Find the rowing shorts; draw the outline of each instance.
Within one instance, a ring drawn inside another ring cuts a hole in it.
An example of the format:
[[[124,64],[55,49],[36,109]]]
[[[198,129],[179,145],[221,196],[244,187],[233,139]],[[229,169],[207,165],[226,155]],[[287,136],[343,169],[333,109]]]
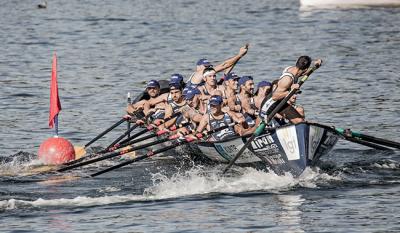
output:
[[[271,114],[274,109],[278,106],[281,101],[276,101],[271,98],[270,98],[261,106],[260,117],[265,121],[263,122],[267,122],[268,115]],[[281,109],[281,112],[284,109],[288,106],[287,102]],[[279,110],[278,114],[280,112]]]

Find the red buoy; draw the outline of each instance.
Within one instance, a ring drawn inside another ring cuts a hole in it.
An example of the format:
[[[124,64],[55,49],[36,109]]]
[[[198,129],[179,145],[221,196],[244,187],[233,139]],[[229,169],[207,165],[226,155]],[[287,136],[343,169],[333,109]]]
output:
[[[53,138],[49,138],[43,142],[40,146],[38,153],[39,159],[43,161],[45,164],[52,165],[62,164],[71,160],[75,160],[75,153],[73,145],[67,140],[61,137],[51,137]]]

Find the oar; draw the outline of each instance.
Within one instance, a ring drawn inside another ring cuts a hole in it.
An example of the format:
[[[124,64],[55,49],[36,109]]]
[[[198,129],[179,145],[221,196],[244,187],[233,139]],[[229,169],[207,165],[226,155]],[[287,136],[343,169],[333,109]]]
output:
[[[119,164],[106,169],[90,175],[91,177],[95,177],[102,174],[119,168],[130,164],[139,161],[153,156],[157,154],[162,153],[169,150],[174,148],[194,141],[195,139],[188,137],[187,137],[183,139],[177,139],[174,144],[171,145],[158,150],[152,151],[150,151],[145,155],[140,156],[129,160]],[[237,123],[231,123],[231,124],[217,128],[217,129],[212,130],[202,133],[196,134],[196,136],[199,140],[205,136],[210,135],[214,133],[235,125]]]
[[[297,91],[298,90],[291,90],[288,94],[274,109],[268,116],[265,123],[263,120],[257,128],[255,132],[247,141],[242,147],[232,160],[228,164],[223,171],[224,175],[229,169],[241,155],[248,147],[253,140],[263,132],[265,127],[273,118],[277,113],[281,111],[283,107],[287,102]],[[316,63],[313,67],[310,67],[306,73],[301,79],[299,83],[298,82],[300,88],[304,83],[314,71],[320,67],[320,64]]]
[[[363,139],[359,137],[355,137],[356,134],[353,135],[350,129],[336,128],[336,127],[314,122],[309,122],[310,124],[318,126],[324,128],[329,129],[327,130],[332,130],[337,134],[343,139],[348,141],[366,146],[374,149],[383,150],[390,150],[389,148],[364,140]],[[380,140],[384,140],[386,139],[382,139]]]
[[[99,139],[112,130],[127,120],[128,119],[124,117],[107,129],[94,138],[82,147],[76,146],[75,147],[75,155],[78,159],[79,158],[86,154],[86,150],[85,149],[90,145]]]
[[[130,137],[130,133],[132,130],[130,132],[131,124],[131,123],[128,119],[127,124],[127,130],[128,134],[127,132],[127,137]],[[127,105],[130,106],[128,105],[132,104],[131,98],[131,94],[129,91],[127,94]]]
[[[375,137],[368,135],[355,131],[349,130],[351,129],[335,128],[336,131],[340,134],[346,136],[344,137],[349,137],[354,138],[373,143],[378,144],[389,147],[400,149],[400,143],[398,142],[393,141],[385,139]]]
[[[65,167],[63,167],[57,170],[59,172],[70,170],[74,168],[80,167],[86,165],[100,161],[110,158],[114,157],[128,153],[151,146],[155,145],[171,140],[176,139],[176,134],[171,136],[154,142],[150,142],[136,147],[130,147],[130,145],[127,145],[122,149],[120,151],[112,152],[101,157],[85,161],[77,164],[73,164],[69,166]],[[142,141],[151,137],[157,136],[161,136],[167,133],[175,131],[178,128],[174,127],[173,127],[169,129],[171,130],[161,130],[157,132],[153,135],[149,135],[143,138],[138,139],[136,142],[131,141],[131,144],[134,144],[140,141]]]
[[[174,139],[173,134],[173,136],[162,139],[135,147],[125,148],[119,151],[113,152],[111,152],[101,157],[96,158],[89,160],[76,164],[58,169],[57,172],[62,172],[87,165],[97,162],[101,161],[118,156],[148,147],[156,145]]]
[[[116,139],[109,145],[103,150],[106,151],[107,151],[120,141],[122,139],[126,136],[130,134],[135,128],[137,128],[138,125],[136,123],[135,125],[131,127],[131,126],[128,127],[127,131],[126,131]],[[130,124],[129,121],[127,122]]]

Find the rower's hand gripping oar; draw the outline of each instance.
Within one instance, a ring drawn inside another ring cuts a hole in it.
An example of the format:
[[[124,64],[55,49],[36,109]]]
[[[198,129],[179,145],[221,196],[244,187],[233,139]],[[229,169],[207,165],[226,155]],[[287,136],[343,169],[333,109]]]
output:
[[[85,149],[90,145],[99,139],[112,130],[124,122],[129,118],[126,117],[124,117],[110,127],[104,131],[87,143],[82,147],[75,146],[75,155],[78,159],[79,158],[85,155],[86,153]]]
[[[145,155],[140,156],[135,158],[119,164],[106,169],[90,175],[92,177],[98,176],[99,175],[119,168],[133,163],[153,156],[164,152],[179,146],[192,142],[197,139],[195,139],[190,137],[187,137],[183,139],[178,139],[171,145],[154,151],[150,151]],[[196,136],[198,140],[204,137],[212,134],[225,129],[234,125],[238,123],[233,123],[202,133],[196,134]]]
[[[290,91],[286,97],[276,106],[272,112],[268,115],[266,120],[261,122],[260,124],[255,131],[255,132],[247,141],[242,147],[232,160],[228,164],[223,171],[223,174],[225,174],[241,155],[248,147],[252,141],[264,131],[264,129],[268,123],[272,120],[277,113],[281,111],[283,107],[287,102],[298,90],[299,89],[295,89]],[[322,62],[321,60],[317,60],[317,62],[313,65],[315,66],[310,67],[305,74],[298,83],[300,88],[301,87],[311,74],[321,66]]]

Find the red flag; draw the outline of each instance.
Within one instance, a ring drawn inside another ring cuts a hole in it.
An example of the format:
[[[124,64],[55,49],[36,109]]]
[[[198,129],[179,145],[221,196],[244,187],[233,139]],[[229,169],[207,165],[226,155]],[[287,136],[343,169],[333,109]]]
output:
[[[57,75],[57,58],[55,52],[54,54],[52,64],[51,84],[50,91],[50,102],[49,121],[49,127],[52,128],[54,127],[54,119],[61,110],[61,104],[59,98],[58,92]]]

